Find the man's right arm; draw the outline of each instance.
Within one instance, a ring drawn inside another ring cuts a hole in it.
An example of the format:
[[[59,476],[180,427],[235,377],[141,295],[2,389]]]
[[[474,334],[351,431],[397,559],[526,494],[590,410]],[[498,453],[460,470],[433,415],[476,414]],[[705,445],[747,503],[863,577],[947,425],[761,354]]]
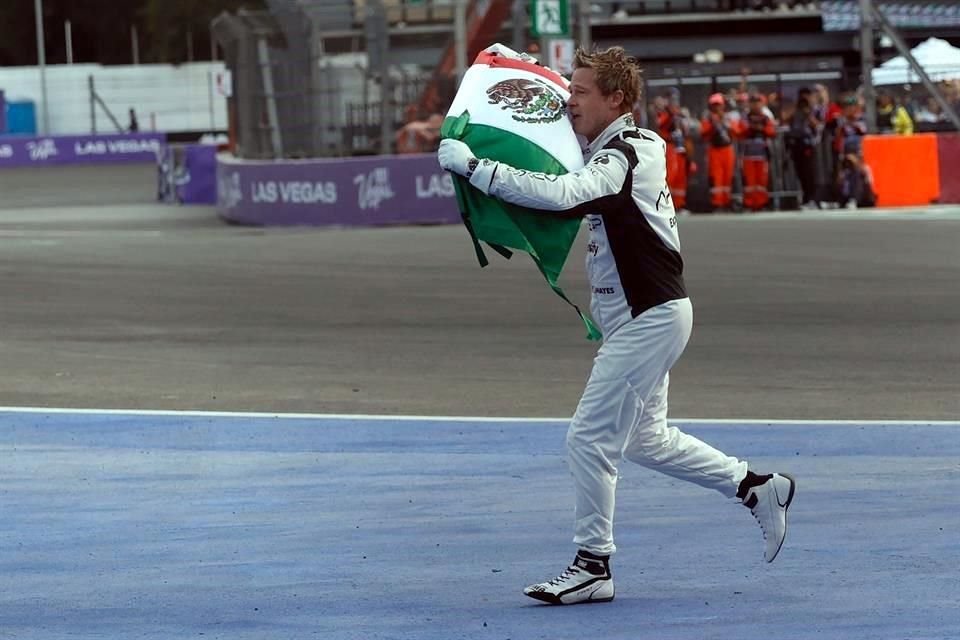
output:
[[[621,152],[611,149],[605,149],[596,154],[587,165],[577,171],[563,175],[555,175],[524,170],[499,162],[482,159],[470,178],[471,184],[483,192],[511,203],[540,210],[571,212],[605,197],[619,193],[627,176],[628,168],[627,161]]]

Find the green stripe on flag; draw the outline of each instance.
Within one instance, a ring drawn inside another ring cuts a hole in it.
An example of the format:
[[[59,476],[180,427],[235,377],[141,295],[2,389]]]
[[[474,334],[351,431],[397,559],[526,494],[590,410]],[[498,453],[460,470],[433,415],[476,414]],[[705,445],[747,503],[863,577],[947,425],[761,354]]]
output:
[[[487,262],[479,243],[484,242],[508,258],[510,249],[526,252],[530,255],[554,292],[576,309],[588,332],[588,339],[596,340],[600,338],[600,332],[591,321],[564,293],[558,284],[560,274],[581,226],[580,218],[563,217],[552,212],[538,211],[512,204],[484,194],[470,185],[469,181],[459,176],[453,176],[458,204],[466,227],[472,238],[481,266],[486,266]],[[559,175],[567,173],[566,168],[544,149],[530,141],[509,131],[485,125],[470,124],[469,111],[457,117],[446,117],[441,129],[441,137],[460,139],[468,145],[478,157],[502,161],[517,168]]]

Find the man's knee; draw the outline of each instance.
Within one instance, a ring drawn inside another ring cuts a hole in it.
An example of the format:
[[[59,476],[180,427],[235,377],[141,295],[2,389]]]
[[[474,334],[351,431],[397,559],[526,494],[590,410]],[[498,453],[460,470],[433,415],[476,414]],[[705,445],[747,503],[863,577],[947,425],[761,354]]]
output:
[[[665,424],[654,422],[647,422],[638,425],[624,450],[624,457],[628,460],[635,463],[643,463],[652,459],[656,458],[656,454],[663,450],[667,439],[667,430]]]
[[[571,430],[567,434],[566,442],[569,464],[572,468],[603,470],[608,473],[616,473],[616,464],[619,458],[618,452],[610,451],[610,445],[602,440],[587,433]]]

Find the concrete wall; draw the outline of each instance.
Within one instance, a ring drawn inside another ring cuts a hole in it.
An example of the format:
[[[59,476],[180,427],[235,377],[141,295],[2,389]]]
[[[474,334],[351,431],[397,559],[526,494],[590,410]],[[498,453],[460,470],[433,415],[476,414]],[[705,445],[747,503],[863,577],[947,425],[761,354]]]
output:
[[[180,65],[141,65],[105,66],[93,64],[48,65],[45,72],[48,98],[49,131],[43,131],[41,78],[38,67],[0,67],[0,90],[4,90],[7,101],[33,100],[36,104],[38,134],[47,135],[91,134],[91,103],[88,78],[93,75],[96,91],[122,126],[128,126],[128,109],[135,108],[141,130],[178,131],[201,131],[227,129],[226,100],[212,89],[213,76],[224,72],[223,62],[200,62]],[[96,110],[96,130],[101,133],[115,133],[116,129],[100,106]]]

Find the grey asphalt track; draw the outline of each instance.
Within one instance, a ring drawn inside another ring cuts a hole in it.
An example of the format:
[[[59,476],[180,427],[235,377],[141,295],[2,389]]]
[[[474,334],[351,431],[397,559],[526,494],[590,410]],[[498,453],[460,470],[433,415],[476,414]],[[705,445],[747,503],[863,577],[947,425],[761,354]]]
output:
[[[960,403],[960,209],[908,213],[684,218],[680,223],[696,317],[694,338],[672,377],[672,417],[734,419],[674,423],[762,470],[792,471],[799,481],[786,547],[773,566],[761,563],[761,535],[746,511],[692,485],[625,464],[618,489],[616,600],[598,611],[539,606],[521,595],[522,585],[554,575],[570,557],[571,490],[564,452],[564,422],[446,420],[0,410],[0,638],[323,638],[395,640],[617,638],[954,639],[956,628],[958,422]],[[0,174],[0,405],[148,409],[563,417],[571,414],[595,350],[573,314],[522,256],[478,269],[466,232],[458,226],[378,229],[252,229],[223,225],[211,209],[153,205],[152,171],[140,168]],[[953,419],[951,424],[770,423],[739,418]],[[585,301],[580,244],[563,279],[568,293]]]
[[[361,229],[262,229],[225,226],[210,208],[155,205],[152,168],[109,168],[0,173],[0,329],[4,376],[0,405],[19,406],[551,417],[571,416],[595,352],[573,312],[549,290],[525,255],[479,269],[465,230],[458,226]],[[688,418],[957,419],[960,407],[960,209],[941,208],[929,214],[690,217],[680,220],[688,283],[695,310],[694,336],[671,378],[671,415]],[[587,299],[579,241],[561,281],[569,294],[582,304]]]

